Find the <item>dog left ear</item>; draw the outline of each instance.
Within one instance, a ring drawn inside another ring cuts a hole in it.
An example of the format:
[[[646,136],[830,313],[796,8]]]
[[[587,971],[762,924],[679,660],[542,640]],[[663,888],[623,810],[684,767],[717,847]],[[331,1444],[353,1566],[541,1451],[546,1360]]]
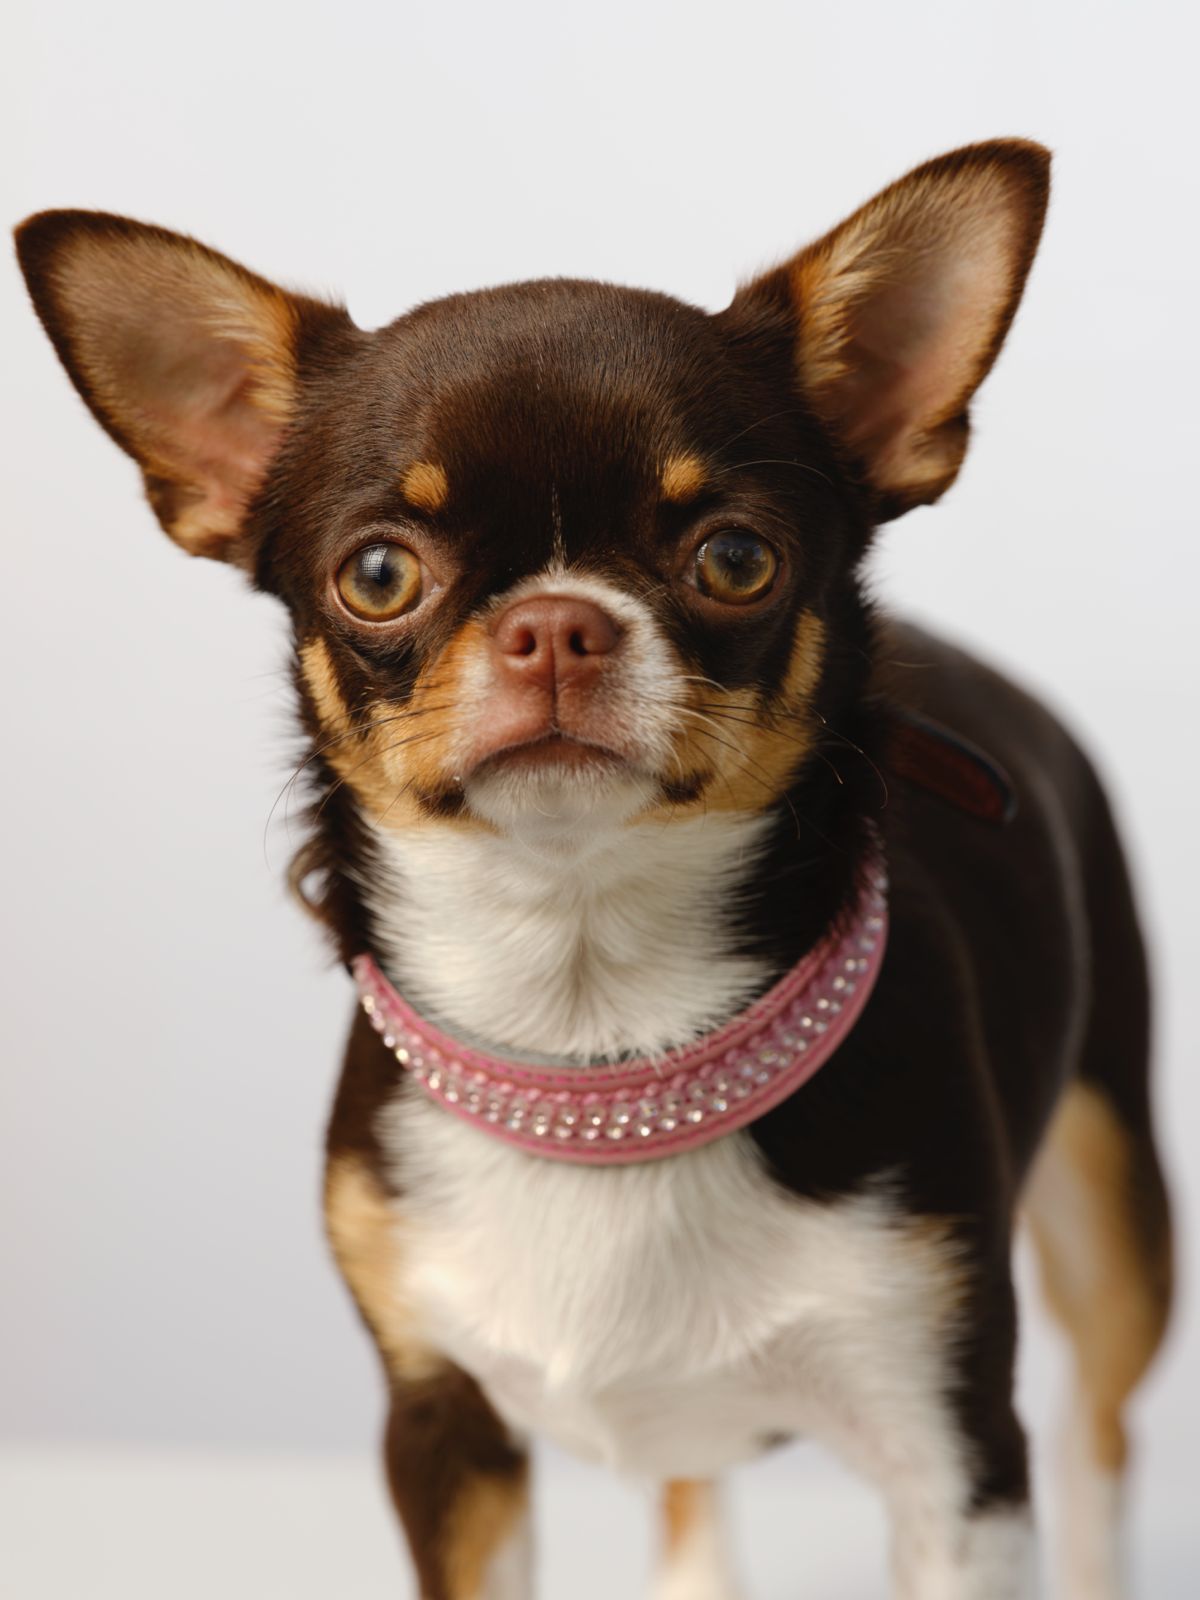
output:
[[[150,503],[168,534],[188,552],[253,565],[253,552],[245,535],[246,515],[297,409],[304,355],[332,330],[353,330],[345,311],[283,290],[188,237],[104,213],[57,211],[34,215],[17,230],[17,251],[36,310],[73,382],[100,423],[141,466]]]
[[[1011,139],[967,147],[931,161],[890,186],[821,240],[741,290],[728,311],[733,318],[764,303],[783,309],[794,325],[799,388],[866,481],[880,521],[938,498],[956,477],[968,442],[968,401],[991,367],[1014,315],[1040,236],[1049,190],[1049,153],[1039,145]]]

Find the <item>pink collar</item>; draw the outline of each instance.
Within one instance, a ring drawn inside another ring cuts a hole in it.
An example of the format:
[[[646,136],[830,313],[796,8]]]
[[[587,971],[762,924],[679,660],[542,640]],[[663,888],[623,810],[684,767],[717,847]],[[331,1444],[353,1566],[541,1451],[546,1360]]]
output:
[[[886,879],[877,864],[867,872],[852,918],[826,936],[792,970],[738,1016],[688,1046],[658,1057],[582,1066],[529,1066],[463,1046],[418,1015],[390,984],[369,954],[360,955],[351,963],[361,1003],[382,1040],[430,1098],[450,1112],[510,1144],[548,1158],[592,1164],[629,1164],[697,1147],[744,1126],[787,1098],[815,1075],[850,1033],[872,990],[882,962],[887,930]]]

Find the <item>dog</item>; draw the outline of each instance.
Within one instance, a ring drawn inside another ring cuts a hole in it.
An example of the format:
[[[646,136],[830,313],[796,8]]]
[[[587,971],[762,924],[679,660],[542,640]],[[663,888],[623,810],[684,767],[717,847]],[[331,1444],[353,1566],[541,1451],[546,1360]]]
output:
[[[1069,1600],[1111,1600],[1123,1593],[1118,1545],[1126,1403],[1162,1340],[1171,1292],[1170,1221],[1148,1104],[1148,977],[1131,888],[1109,807],[1088,759],[1040,704],[965,653],[875,610],[861,573],[876,527],[948,489],[967,450],[969,404],[1010,327],[1043,226],[1050,157],[1034,143],[1000,139],[922,165],[711,315],[662,294],[556,279],[452,296],[365,333],[339,307],[281,289],[189,238],[104,213],[43,212],[18,229],[18,251],[35,307],[70,377],[100,423],[138,463],[160,524],[184,551],[231,562],[290,611],[313,805],[292,880],[354,978],[359,999],[328,1135],[326,1214],[333,1252],[381,1358],[390,1403],[385,1468],[424,1600],[523,1600],[531,1593],[528,1444],[537,1435],[662,1486],[658,1600],[729,1600],[734,1591],[716,1481],[724,1470],[796,1435],[820,1440],[877,1485],[891,1513],[894,1594],[904,1600],[1023,1600],[1038,1590],[1025,1438],[1012,1401],[1016,1317],[1010,1259],[1017,1214],[1030,1220],[1047,1290],[1076,1358],[1060,1574]]]

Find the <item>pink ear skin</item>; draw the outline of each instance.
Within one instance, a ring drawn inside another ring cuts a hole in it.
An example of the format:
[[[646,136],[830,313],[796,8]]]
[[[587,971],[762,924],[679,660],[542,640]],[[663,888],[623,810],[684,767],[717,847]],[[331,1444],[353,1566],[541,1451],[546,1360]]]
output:
[[[149,499],[164,528],[187,552],[251,565],[252,555],[243,536],[246,511],[261,485],[295,409],[301,336],[316,322],[349,323],[342,311],[281,289],[189,238],[102,212],[57,211],[34,215],[16,230],[17,252],[35,308],[75,386],[105,429],[142,467]]]
[[[1015,313],[1041,233],[1049,191],[1050,154],[1038,144],[1010,139],[971,146],[935,159],[897,181],[792,260],[738,291],[730,315],[761,302],[785,308],[796,326],[796,374],[801,390],[870,491],[877,521],[938,498],[956,477],[967,446],[969,400],[993,364]]]

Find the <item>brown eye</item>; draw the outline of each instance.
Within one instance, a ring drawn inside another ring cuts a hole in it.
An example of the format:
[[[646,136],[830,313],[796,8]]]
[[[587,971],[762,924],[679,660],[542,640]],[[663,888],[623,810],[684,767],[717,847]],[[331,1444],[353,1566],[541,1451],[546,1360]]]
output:
[[[340,568],[336,580],[339,593],[347,608],[355,615],[367,621],[378,622],[391,620],[413,608],[422,594],[421,565],[415,554],[404,546],[389,542],[370,545],[353,554]]]
[[[696,555],[695,580],[701,592],[718,601],[729,604],[747,604],[764,596],[774,583],[779,567],[778,555],[769,544],[752,534],[735,530],[716,533],[702,545]]]

